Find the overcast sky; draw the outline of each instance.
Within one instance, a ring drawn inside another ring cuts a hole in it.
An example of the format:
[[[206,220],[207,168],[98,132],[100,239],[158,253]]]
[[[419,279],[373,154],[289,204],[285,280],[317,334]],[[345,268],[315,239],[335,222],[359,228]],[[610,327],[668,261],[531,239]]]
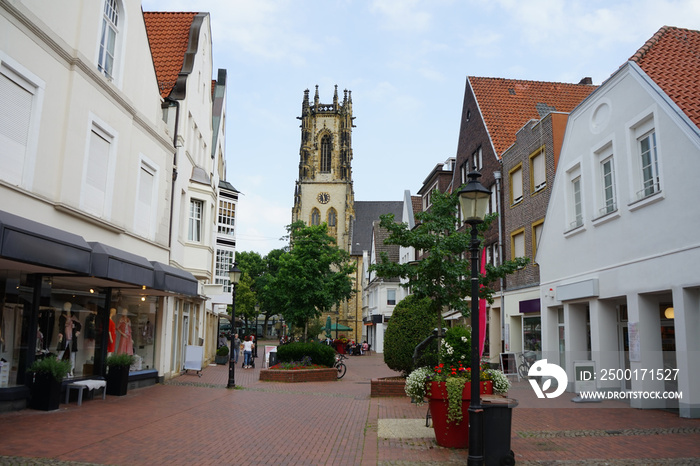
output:
[[[214,62],[213,79],[221,67],[228,71],[226,146],[228,166],[227,179],[240,193],[237,220],[238,251],[256,251],[263,255],[286,244],[280,240],[291,220],[294,188],[298,173],[300,138],[299,119],[304,90],[309,88],[312,99],[315,85],[319,85],[320,103],[332,103],[334,87],[337,83],[341,101],[344,89],[351,90],[356,127],[353,131],[353,180],[356,201],[401,201],[405,190],[415,194],[433,166],[456,154],[462,105],[467,76],[578,83],[582,77],[592,77],[594,84],[601,84],[664,25],[700,29],[700,0],[257,0],[143,0],[143,11],[194,11],[211,13]]]

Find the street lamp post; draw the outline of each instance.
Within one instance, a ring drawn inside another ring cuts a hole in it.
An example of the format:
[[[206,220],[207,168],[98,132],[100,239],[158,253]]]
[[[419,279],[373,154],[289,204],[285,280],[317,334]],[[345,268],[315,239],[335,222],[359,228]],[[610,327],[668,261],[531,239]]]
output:
[[[483,409],[480,396],[480,359],[479,355],[480,341],[480,319],[478,302],[479,288],[479,243],[477,225],[483,222],[488,208],[491,191],[483,186],[477,179],[482,175],[478,172],[468,173],[469,182],[459,193],[459,200],[465,223],[471,225],[471,241],[470,245],[471,259],[471,299],[472,307],[471,316],[472,328],[471,351],[471,397],[469,409],[469,447],[468,464],[473,466],[482,465],[484,461],[483,440]]]
[[[229,271],[229,276],[232,287],[232,305],[231,328],[232,329],[231,342],[229,365],[229,374],[227,388],[235,388],[235,364],[233,356],[234,354],[235,314],[236,288],[241,276],[241,272],[237,267],[237,262],[234,262],[233,266]]]

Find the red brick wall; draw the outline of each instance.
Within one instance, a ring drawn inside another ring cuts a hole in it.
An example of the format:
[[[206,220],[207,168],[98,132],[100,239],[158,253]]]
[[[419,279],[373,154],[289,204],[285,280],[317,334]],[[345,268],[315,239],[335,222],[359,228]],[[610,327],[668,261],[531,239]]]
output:
[[[405,386],[405,379],[399,379],[388,378],[384,379],[371,379],[371,397],[406,397]]]
[[[280,382],[308,382],[331,381],[336,381],[338,373],[336,369],[332,368],[325,369],[290,370],[261,370],[259,380],[263,381]]]

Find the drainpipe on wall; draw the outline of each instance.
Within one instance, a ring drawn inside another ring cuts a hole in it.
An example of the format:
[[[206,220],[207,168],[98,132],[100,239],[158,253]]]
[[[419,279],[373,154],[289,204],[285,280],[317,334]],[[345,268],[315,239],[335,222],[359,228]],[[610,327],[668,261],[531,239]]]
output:
[[[502,175],[500,171],[495,171],[494,176],[496,183],[497,194],[496,198],[497,204],[497,212],[499,217],[498,226],[498,248],[499,260],[502,264],[503,258],[503,243],[502,238],[503,232],[501,196],[501,179]],[[504,279],[500,277],[500,322],[501,352],[505,352],[505,301],[503,295]]]
[[[170,216],[169,221],[169,232],[168,247],[172,248],[173,213],[175,192],[175,184],[177,177],[177,155],[178,151],[177,144],[179,120],[180,106],[179,101],[175,100],[170,97],[166,97],[163,105],[164,109],[167,102],[167,107],[175,106],[176,110],[173,134],[173,145],[174,149],[173,162],[173,167],[171,191]]]

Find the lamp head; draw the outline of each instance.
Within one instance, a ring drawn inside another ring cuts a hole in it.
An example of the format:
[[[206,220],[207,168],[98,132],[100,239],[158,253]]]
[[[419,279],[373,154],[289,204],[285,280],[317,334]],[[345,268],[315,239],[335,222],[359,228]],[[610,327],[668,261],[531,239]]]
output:
[[[474,225],[483,222],[488,208],[491,191],[483,186],[477,179],[482,175],[478,172],[472,172],[467,175],[469,180],[465,187],[458,192],[460,205],[465,222]]]
[[[240,280],[241,275],[242,271],[237,268],[237,262],[234,262],[234,263],[230,270],[229,271],[229,277],[231,284],[236,285]]]

